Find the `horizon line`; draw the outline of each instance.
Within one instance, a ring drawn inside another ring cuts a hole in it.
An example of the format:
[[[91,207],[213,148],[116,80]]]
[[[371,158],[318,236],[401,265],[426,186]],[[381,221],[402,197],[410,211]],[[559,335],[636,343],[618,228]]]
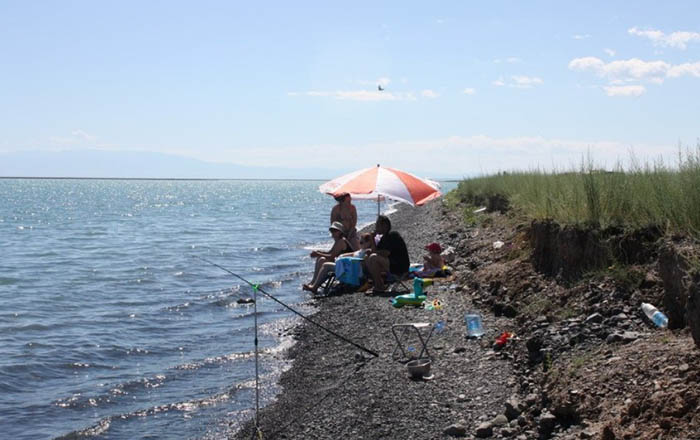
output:
[[[166,177],[76,177],[64,176],[60,177],[44,176],[0,176],[0,180],[8,180],[12,179],[25,180],[37,179],[38,180],[123,180],[141,180],[158,181],[165,180],[188,181],[329,181],[333,179],[321,178],[188,178]],[[451,178],[444,179],[435,179],[444,182],[458,182],[465,179]]]

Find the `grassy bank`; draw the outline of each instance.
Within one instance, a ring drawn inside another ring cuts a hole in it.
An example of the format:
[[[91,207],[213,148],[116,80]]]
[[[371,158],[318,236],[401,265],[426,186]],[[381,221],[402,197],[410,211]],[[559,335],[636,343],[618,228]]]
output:
[[[615,226],[636,228],[655,225],[670,233],[681,233],[700,238],[700,144],[695,151],[679,153],[678,164],[671,167],[659,162],[655,163],[636,164],[624,171],[619,165],[614,171],[599,170],[590,159],[577,170],[566,172],[549,172],[539,171],[504,173],[464,180],[450,197],[475,205],[484,205],[489,197],[502,196],[529,217],[537,219],[552,219],[562,224],[592,225],[602,227]]]

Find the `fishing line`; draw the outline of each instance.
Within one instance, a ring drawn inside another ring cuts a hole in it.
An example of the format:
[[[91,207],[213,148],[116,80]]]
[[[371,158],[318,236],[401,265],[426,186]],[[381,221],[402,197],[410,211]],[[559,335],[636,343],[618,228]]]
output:
[[[205,258],[195,255],[191,256],[198,259],[199,259],[220,269],[234,276],[247,284],[252,288],[262,293],[266,296],[289,310],[302,318],[324,330],[334,336],[370,354],[374,357],[380,357],[377,353],[341,335],[329,328],[324,326],[299,312],[286,304],[267,292],[258,285],[251,282],[228,269]]]
[[[263,290],[259,285],[251,282],[230,270],[218,264],[197,255],[193,255],[192,257],[199,259],[232,275],[246,283],[253,288],[255,309],[254,308],[255,320],[255,344],[256,388],[256,400],[255,427],[252,438],[263,439],[263,434],[259,424],[259,386],[258,367],[257,300],[257,293],[259,292],[278,303],[302,318],[324,330],[334,336],[370,354],[375,357],[380,357],[377,353],[358,344],[307,317]],[[273,437],[293,423],[300,420],[313,409],[331,395],[332,391],[343,384],[366,364],[362,365],[339,382],[335,387],[309,408],[299,417],[295,418],[271,434]]]

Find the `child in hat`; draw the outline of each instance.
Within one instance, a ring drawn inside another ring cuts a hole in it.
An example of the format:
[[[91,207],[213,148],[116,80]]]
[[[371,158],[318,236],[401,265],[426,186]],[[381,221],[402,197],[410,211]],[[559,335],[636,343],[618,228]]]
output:
[[[429,244],[424,248],[430,253],[423,256],[423,269],[420,271],[425,274],[426,273],[433,274],[438,271],[442,270],[445,264],[442,255],[441,256],[442,249],[439,243],[434,242]]]

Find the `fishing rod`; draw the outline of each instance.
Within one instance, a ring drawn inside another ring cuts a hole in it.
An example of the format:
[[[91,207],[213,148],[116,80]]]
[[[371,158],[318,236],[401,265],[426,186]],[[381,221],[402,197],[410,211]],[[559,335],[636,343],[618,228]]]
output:
[[[345,337],[315,321],[299,312],[265,291],[257,284],[251,282],[239,275],[224,267],[205,258],[193,254],[193,257],[201,260],[226,272],[234,276],[247,284],[256,291],[258,291],[302,318],[324,330],[334,336],[350,344],[363,351],[368,353],[374,357],[379,357],[379,354]]]
[[[258,344],[257,303],[257,291],[261,292],[268,297],[309,322],[319,327],[334,336],[370,354],[375,357],[380,357],[377,353],[358,344],[307,317],[263,290],[259,285],[251,282],[241,276],[226,268],[205,258],[195,255],[191,257],[199,259],[232,275],[252,287],[254,293],[255,335],[256,398],[255,427],[252,437],[253,439],[262,440],[263,434],[259,424],[259,400],[258,355]],[[276,431],[273,436],[285,429],[289,425],[298,420],[294,419],[284,426]],[[315,407],[328,397],[331,393],[329,392],[319,401],[313,406]],[[341,381],[345,382],[352,374]],[[307,413],[311,411],[312,408],[308,408]]]

